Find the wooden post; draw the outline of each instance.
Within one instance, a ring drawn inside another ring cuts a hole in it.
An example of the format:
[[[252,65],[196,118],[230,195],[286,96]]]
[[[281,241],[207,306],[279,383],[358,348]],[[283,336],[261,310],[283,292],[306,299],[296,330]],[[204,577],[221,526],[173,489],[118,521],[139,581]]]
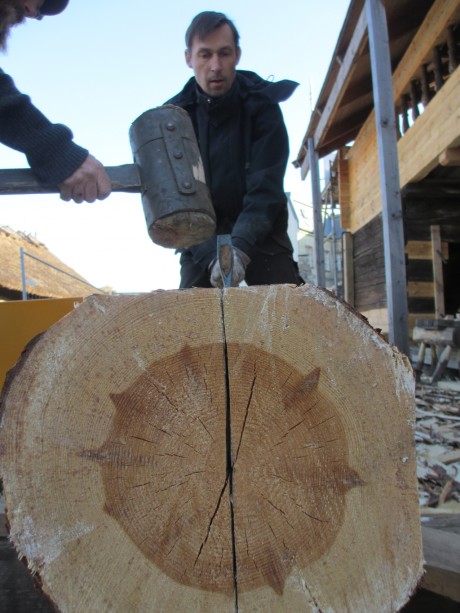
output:
[[[419,117],[420,113],[418,107],[419,98],[418,87],[416,80],[412,80],[411,83],[411,98],[412,116],[412,120],[414,121]]]
[[[433,51],[433,65],[435,81],[435,89],[437,93],[442,87],[444,83],[442,75],[442,68],[441,51],[439,47],[440,46],[436,46]]]
[[[409,128],[408,113],[408,99],[406,94],[401,95],[401,109],[402,121],[401,130],[403,136],[406,133]]]
[[[458,65],[457,46],[456,38],[455,37],[454,30],[452,25],[448,26],[447,39],[448,50],[449,64],[449,73],[452,74],[456,69]]]
[[[324,250],[324,235],[321,210],[322,206],[319,171],[318,156],[314,145],[314,141],[311,137],[308,141],[308,150],[309,164],[311,176],[312,192],[314,215],[314,228],[315,250],[316,284],[322,287],[326,287],[325,273]]]
[[[382,0],[366,0],[366,9],[368,25],[376,123],[379,155],[383,229],[385,261],[386,287],[389,329],[389,339],[408,355],[409,349],[409,336],[407,294],[404,243],[403,216],[400,190],[399,173],[391,68],[388,33],[384,6]]]
[[[431,98],[431,94],[429,84],[429,79],[428,68],[427,64],[423,64],[422,68],[421,83],[422,94],[421,97],[422,102],[425,107],[427,106]]]
[[[432,259],[433,265],[433,273],[435,308],[435,316],[437,320],[445,315],[444,285],[443,278],[442,248],[440,227],[439,225],[433,225],[430,227],[431,233]]]
[[[350,305],[354,306],[354,276],[353,253],[353,237],[351,232],[347,231],[342,234],[343,246],[344,278],[344,298]]]

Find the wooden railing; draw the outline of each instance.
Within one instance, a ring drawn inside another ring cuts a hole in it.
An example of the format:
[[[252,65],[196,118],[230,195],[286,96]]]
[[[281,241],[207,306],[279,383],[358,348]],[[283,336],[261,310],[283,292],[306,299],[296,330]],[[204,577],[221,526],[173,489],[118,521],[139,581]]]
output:
[[[422,113],[431,100],[442,87],[459,65],[460,47],[460,22],[450,25],[444,30],[436,44],[431,50],[428,58],[418,68],[399,96],[399,102],[396,102],[396,113],[398,117],[398,137],[402,137]]]

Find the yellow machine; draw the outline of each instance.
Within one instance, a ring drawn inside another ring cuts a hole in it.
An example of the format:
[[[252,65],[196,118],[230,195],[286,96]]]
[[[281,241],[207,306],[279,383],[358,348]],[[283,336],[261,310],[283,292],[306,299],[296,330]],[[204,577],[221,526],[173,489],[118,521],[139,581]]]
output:
[[[3,386],[7,372],[17,361],[28,342],[48,328],[72,310],[84,298],[77,297],[73,298],[51,299],[42,299],[18,301],[10,301],[0,302],[0,391]]]

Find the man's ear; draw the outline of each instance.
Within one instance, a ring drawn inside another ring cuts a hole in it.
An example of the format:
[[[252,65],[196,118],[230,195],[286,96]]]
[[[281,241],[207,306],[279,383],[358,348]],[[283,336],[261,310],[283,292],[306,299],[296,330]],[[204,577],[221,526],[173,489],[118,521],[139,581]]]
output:
[[[236,47],[236,66],[239,62],[241,57],[241,53],[242,53],[240,46]]]
[[[192,68],[191,59],[191,54],[188,48],[187,50],[186,48],[185,53],[185,59],[186,63],[189,68]]]

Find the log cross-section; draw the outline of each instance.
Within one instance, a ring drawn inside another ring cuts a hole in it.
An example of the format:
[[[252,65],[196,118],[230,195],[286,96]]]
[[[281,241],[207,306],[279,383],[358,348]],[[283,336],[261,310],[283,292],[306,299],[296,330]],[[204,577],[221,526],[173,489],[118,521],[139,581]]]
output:
[[[407,358],[385,342],[361,317],[327,291],[314,287],[271,286],[265,287],[157,292],[136,296],[93,296],[31,343],[8,377],[1,404],[0,457],[11,539],[57,609],[64,611],[281,611],[396,611],[407,601],[423,573],[414,447],[414,378]]]

